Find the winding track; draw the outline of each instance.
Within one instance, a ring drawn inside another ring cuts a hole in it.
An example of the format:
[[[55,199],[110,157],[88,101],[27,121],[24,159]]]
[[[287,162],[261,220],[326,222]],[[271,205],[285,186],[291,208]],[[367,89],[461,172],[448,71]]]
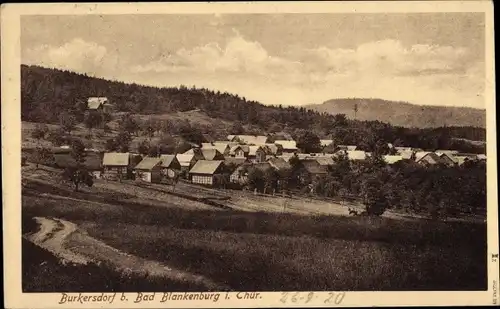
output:
[[[39,225],[39,230],[33,233],[24,235],[26,239],[43,248],[49,251],[62,260],[62,263],[86,264],[90,262],[100,263],[103,262],[111,266],[118,271],[124,273],[132,273],[154,277],[159,277],[171,280],[195,285],[204,287],[210,290],[229,290],[229,287],[215,282],[201,275],[194,274],[170,267],[157,261],[148,260],[123,252],[104,243],[90,236],[84,231],[80,230],[74,223],[60,219],[55,218],[35,217],[35,219]]]

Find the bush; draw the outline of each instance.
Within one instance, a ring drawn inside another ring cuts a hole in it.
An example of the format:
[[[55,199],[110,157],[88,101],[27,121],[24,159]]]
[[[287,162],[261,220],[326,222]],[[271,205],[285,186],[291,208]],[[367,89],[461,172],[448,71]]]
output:
[[[388,204],[383,188],[383,184],[377,176],[371,175],[367,175],[363,181],[361,187],[361,194],[366,207],[366,213],[369,215],[373,215],[378,216],[382,215],[387,208]]]
[[[41,163],[41,165],[45,165],[50,166],[54,164],[55,160],[52,152],[47,148],[37,147],[33,153],[32,153],[29,161],[30,161],[36,164],[36,169]]]
[[[58,130],[53,130],[48,133],[48,135],[47,140],[51,142],[54,146],[60,146],[66,143],[67,143],[67,138],[65,132],[61,129],[56,129]]]
[[[37,140],[44,139],[49,130],[48,131],[48,127],[45,125],[37,125],[37,127],[33,130],[31,134],[32,138],[37,139]]]

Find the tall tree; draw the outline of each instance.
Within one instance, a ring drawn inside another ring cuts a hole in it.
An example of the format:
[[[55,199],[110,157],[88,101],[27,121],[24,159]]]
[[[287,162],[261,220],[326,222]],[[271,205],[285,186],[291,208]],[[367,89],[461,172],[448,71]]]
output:
[[[241,123],[239,122],[234,122],[231,128],[231,134],[238,135],[238,134],[242,134],[244,133],[244,129]]]
[[[264,193],[271,192],[275,192],[278,187],[279,174],[278,173],[274,168],[270,168],[265,170],[263,177],[264,183]]]
[[[150,144],[147,140],[143,140],[138,146],[138,153],[142,155],[147,155],[149,151],[151,145]]]
[[[132,139],[128,131],[122,131],[116,136],[115,141],[117,148],[120,152],[128,152],[130,147],[130,143]]]
[[[45,138],[48,132],[48,127],[45,125],[37,125],[31,134],[32,138],[36,139],[39,144],[41,140]]]
[[[99,112],[91,111],[86,114],[84,118],[84,124],[87,128],[89,130],[89,134],[93,133],[92,132],[92,129],[95,128],[99,127],[103,122],[103,118],[101,114]]]
[[[73,184],[75,192],[78,192],[80,184],[84,184],[90,187],[93,185],[93,180],[92,176],[88,170],[84,165],[86,157],[86,152],[85,147],[80,140],[75,139],[72,142],[70,155],[74,160],[76,164],[74,166],[70,166],[65,169],[62,175],[63,179]]]
[[[311,153],[320,152],[322,149],[320,139],[317,135],[312,132],[308,131],[305,131],[297,135],[297,147],[306,153]]]
[[[337,114],[333,116],[333,119],[335,128],[342,128],[347,127],[348,123],[347,119],[345,114]]]
[[[252,190],[263,191],[264,187],[264,174],[261,169],[254,168],[252,168],[248,170],[248,180],[247,185],[250,190]]]
[[[118,150],[118,146],[119,146],[114,138],[111,138],[106,140],[105,147],[106,150],[111,152],[116,151]]]
[[[131,135],[135,134],[137,133],[139,129],[139,125],[135,119],[129,114],[124,114],[119,122],[119,123],[121,131],[127,132]]]
[[[74,129],[76,125],[76,121],[75,117],[67,112],[62,112],[59,116],[59,123],[61,127],[65,132],[70,133]]]
[[[388,205],[383,188],[383,184],[379,178],[375,175],[367,175],[361,183],[361,195],[366,208],[366,213],[370,215],[380,216],[384,213]]]
[[[70,153],[71,157],[75,160],[77,166],[83,166],[86,159],[87,154],[85,148],[85,146],[80,139],[73,139],[73,140],[71,144],[71,149]]]

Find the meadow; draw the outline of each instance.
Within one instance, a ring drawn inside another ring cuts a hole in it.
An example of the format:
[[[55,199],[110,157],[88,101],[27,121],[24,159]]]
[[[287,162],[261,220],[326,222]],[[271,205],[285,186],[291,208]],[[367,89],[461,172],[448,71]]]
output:
[[[76,224],[91,236],[115,248],[142,258],[163,262],[176,268],[202,275],[236,290],[265,290],[269,291],[314,290],[398,291],[407,290],[486,290],[486,224],[416,220],[411,221],[385,218],[310,215],[270,212],[265,210],[252,212],[223,209],[146,188],[136,187],[135,191],[127,190],[128,194],[117,193],[118,188],[133,186],[128,184],[98,182],[95,187],[78,192],[50,181],[40,172],[38,177],[23,178],[23,234],[37,228],[30,219],[36,216],[63,218]],[[65,286],[60,276],[66,276],[67,271],[50,270],[52,280],[38,281],[33,266],[25,265],[32,272],[24,272],[23,284],[31,290],[70,289],[76,284],[70,282]],[[154,291],[165,291],[165,286],[195,291],[201,288],[174,283],[166,285],[155,284],[151,278],[139,278],[133,282],[125,280],[114,286],[97,285],[104,291],[122,291],[133,288]],[[48,259],[32,250],[26,252],[38,259]],[[102,282],[108,280],[98,274],[95,280]],[[108,273],[121,277],[110,268]],[[25,263],[34,263],[31,258]]]

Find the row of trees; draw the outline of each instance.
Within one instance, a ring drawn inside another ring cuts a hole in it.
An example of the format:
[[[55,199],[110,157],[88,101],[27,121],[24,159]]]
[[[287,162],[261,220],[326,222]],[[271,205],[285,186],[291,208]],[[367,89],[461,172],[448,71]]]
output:
[[[366,161],[355,162],[351,161],[344,155],[339,155],[335,160],[335,164],[328,169],[328,174],[321,177],[312,177],[301,168],[300,161],[296,158],[290,159],[291,169],[277,171],[273,169],[263,170],[256,168],[249,167],[241,173],[248,173],[246,185],[248,189],[270,194],[278,192],[287,193],[294,192],[305,195],[313,195],[343,200],[357,200],[365,205],[367,215],[382,215],[386,209],[394,209],[412,213],[422,214],[435,218],[457,215],[463,213],[485,213],[486,207],[486,167],[484,162],[478,162],[470,161],[459,167],[449,167],[442,165],[424,167],[410,160],[404,160],[390,166],[385,163],[380,156],[375,155]],[[220,180],[218,184],[226,184],[228,180]]]
[[[57,123],[64,117],[64,128],[71,128],[72,117],[78,122],[84,122],[86,103],[82,99],[92,96],[106,96],[114,103],[119,111],[133,113],[148,114],[180,112],[198,109],[213,118],[238,123],[235,127],[237,135],[244,126],[246,132],[277,132],[281,130],[291,134],[300,129],[312,131],[321,138],[332,138],[339,144],[358,144],[365,150],[372,151],[376,141],[433,150],[452,147],[467,152],[484,152],[484,146],[456,140],[455,138],[476,139],[485,139],[485,132],[484,128],[462,129],[457,127],[432,129],[403,128],[376,121],[358,121],[348,120],[342,115],[333,116],[325,113],[320,113],[301,107],[266,106],[233,94],[217,92],[202,88],[198,89],[193,87],[165,88],[149,87],[95,78],[70,72],[31,66],[21,66],[22,119],[27,121]],[[190,132],[192,141],[201,139],[199,134]],[[95,121],[89,119],[89,125]]]

